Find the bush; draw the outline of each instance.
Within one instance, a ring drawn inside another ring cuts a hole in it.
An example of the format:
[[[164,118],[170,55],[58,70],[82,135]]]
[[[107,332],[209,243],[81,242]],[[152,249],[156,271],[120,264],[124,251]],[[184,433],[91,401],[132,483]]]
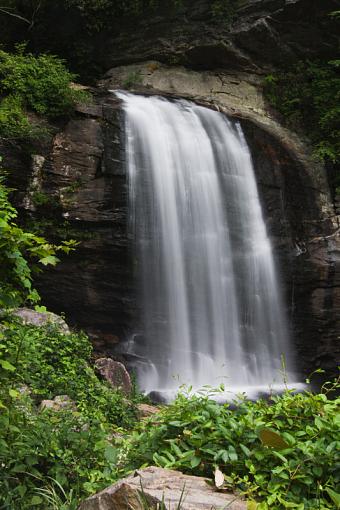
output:
[[[0,334],[0,507],[13,510],[24,510],[36,507],[69,510],[77,508],[79,499],[105,487],[117,478],[114,453],[109,438],[117,427],[132,427],[136,420],[136,403],[140,397],[133,397],[130,401],[119,391],[115,391],[97,378],[89,363],[92,351],[90,342],[84,334],[64,334],[51,324],[43,328],[22,324],[11,318],[4,318]],[[36,405],[41,399],[54,397],[58,394],[68,394],[77,405],[77,410],[63,410],[56,412],[45,410],[39,412]],[[47,505],[48,498],[52,498],[55,506]]]
[[[285,118],[289,126],[299,130],[303,129],[312,141],[315,149],[315,153],[319,158],[332,161],[334,163],[340,163],[340,109],[339,105],[340,97],[340,60],[334,60],[327,63],[323,62],[300,62],[291,69],[266,77],[265,92],[268,99]]]
[[[4,184],[3,179],[0,174],[0,307],[10,307],[17,306],[27,300],[34,303],[40,300],[39,296],[32,284],[32,272],[38,271],[43,267],[49,265],[54,265],[59,261],[55,254],[61,250],[67,253],[75,247],[75,241],[66,241],[59,245],[51,245],[43,238],[39,236],[21,229],[15,222],[18,213],[10,203],[8,197],[10,191]]]
[[[55,508],[59,510],[76,510],[80,498],[101,489],[112,481],[115,470],[114,465],[108,460],[110,447],[107,437],[107,432],[99,422],[86,420],[82,415],[67,411],[35,413],[29,410],[29,399],[17,398],[0,414],[0,508],[15,510],[31,510],[36,507],[45,509]],[[48,495],[54,492],[59,506],[52,506],[47,500]]]
[[[253,506],[259,510],[280,510],[284,508],[295,508],[299,510],[334,509],[334,501],[330,495],[336,496],[340,455],[338,436],[339,424],[338,408],[340,400],[329,400],[326,394],[313,394],[308,392],[294,395],[289,390],[281,396],[272,397],[271,401],[260,400],[255,403],[244,400],[239,401],[235,410],[230,410],[228,405],[221,406],[206,396],[193,396],[180,394],[174,403],[164,409],[156,418],[157,426],[153,426],[150,422],[145,424],[120,446],[121,474],[144,465],[153,465],[180,470],[191,474],[212,477],[217,465],[224,475],[224,487],[241,492],[250,500],[258,499],[261,503]]]
[[[31,122],[28,118],[26,111],[30,110],[38,114],[53,118],[69,114],[77,101],[84,101],[88,99],[88,95],[83,91],[73,89],[69,84],[77,77],[68,71],[63,60],[51,55],[44,55],[36,56],[23,53],[23,48],[19,48],[17,53],[13,54],[0,50],[0,95],[2,99],[0,103],[0,136],[7,138],[32,138],[41,135],[41,128]]]
[[[84,333],[63,334],[55,325],[51,324],[45,327],[37,327],[9,321],[2,333],[2,348],[6,355],[6,359],[16,368],[10,378],[12,386],[24,383],[29,386],[34,397],[40,400],[66,394],[76,402],[78,410],[85,416],[120,426],[128,427],[135,423],[136,416],[134,404],[126,400],[120,391],[116,391],[106,384],[99,380],[90,365],[92,349],[89,339]]]

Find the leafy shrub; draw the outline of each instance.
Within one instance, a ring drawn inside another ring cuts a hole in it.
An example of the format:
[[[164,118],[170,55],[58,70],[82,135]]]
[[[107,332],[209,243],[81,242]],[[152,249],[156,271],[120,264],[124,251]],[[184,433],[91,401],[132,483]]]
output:
[[[98,419],[103,422],[107,421],[118,426],[129,427],[135,422],[136,414],[134,405],[125,399],[122,393],[113,389],[99,380],[90,365],[92,349],[89,339],[84,333],[63,334],[55,325],[51,324],[44,327],[37,327],[29,325],[23,325],[9,321],[2,333],[2,341],[3,349],[7,354],[6,358],[16,369],[11,376],[12,386],[16,383],[26,383],[31,389],[34,396],[43,399],[66,394],[76,402],[78,410],[85,416]]]
[[[29,402],[17,397],[16,403],[12,403],[0,414],[0,506],[5,509],[18,510],[37,508],[54,508],[46,500],[46,491],[54,490],[63,506],[57,506],[58,510],[76,510],[80,498],[98,490],[109,484],[114,476],[114,466],[108,459],[109,445],[105,428],[97,421],[84,419],[83,415],[64,411],[56,413],[45,411],[38,414],[29,410]]]
[[[297,130],[303,128],[315,146],[315,154],[322,159],[328,159],[335,163],[340,161],[340,72],[340,60],[334,60],[327,63],[323,62],[300,62],[291,69],[267,77],[265,85],[265,92],[268,99],[283,115],[289,125]]]
[[[0,177],[0,307],[11,307],[16,306],[27,300],[31,302],[35,302],[39,301],[39,296],[32,284],[32,271],[38,271],[43,267],[47,265],[55,265],[58,261],[56,255],[57,251],[61,250],[65,252],[72,250],[75,244],[73,241],[67,241],[58,246],[49,244],[44,238],[21,229],[15,222],[17,216],[17,212],[10,203],[8,197],[10,191],[4,184],[3,178]]]
[[[68,71],[63,60],[51,55],[45,55],[35,56],[31,54],[24,54],[22,46],[17,53],[13,54],[0,50],[0,97],[2,97],[0,104],[0,136],[7,138],[19,138],[39,136],[43,130],[29,121],[26,110],[31,110],[40,115],[44,115],[52,118],[69,114],[77,101],[85,101],[89,97],[84,91],[76,90],[70,86],[71,81],[77,77]]]
[[[11,95],[4,98],[0,103],[0,132],[2,136],[8,139],[21,138],[28,137],[33,138],[40,133],[39,129],[31,124],[23,108],[23,104],[21,98],[17,95]]]
[[[135,404],[139,399],[138,395],[129,401],[121,392],[113,390],[97,378],[89,363],[92,350],[90,342],[84,334],[64,334],[51,324],[43,328],[21,324],[17,319],[3,317],[3,322],[0,332],[0,507],[13,510],[24,510],[36,507],[63,510],[76,510],[80,498],[104,488],[117,478],[114,453],[109,438],[118,426],[132,427],[136,420]],[[52,398],[57,394],[67,394],[76,402],[77,410],[38,411],[36,405],[42,398]]]
[[[258,510],[293,508],[300,510],[330,509],[334,507],[329,491],[339,491],[337,474],[339,467],[339,416],[337,412],[340,400],[329,400],[325,394],[295,394],[287,391],[281,396],[272,397],[270,402],[260,400],[255,403],[241,399],[235,410],[230,410],[228,405],[221,406],[206,396],[193,396],[180,394],[174,403],[162,410],[156,417],[157,426],[152,426],[152,421],[145,424],[128,439],[122,442],[120,453],[121,473],[145,465],[156,465],[198,475],[212,476],[216,466],[224,473],[225,487],[241,492],[249,499],[259,499]],[[279,438],[277,447],[266,444],[264,431],[274,431],[268,434]]]

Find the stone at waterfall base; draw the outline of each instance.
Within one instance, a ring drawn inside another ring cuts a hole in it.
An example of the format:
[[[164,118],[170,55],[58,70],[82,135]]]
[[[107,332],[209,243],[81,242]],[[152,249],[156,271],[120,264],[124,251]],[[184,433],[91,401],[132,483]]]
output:
[[[123,364],[110,358],[98,358],[95,363],[95,368],[98,374],[103,378],[115,389],[121,389],[126,395],[130,394],[132,390],[132,386],[131,379],[128,372]]]
[[[137,409],[139,418],[141,419],[148,418],[156,414],[160,411],[159,407],[157,407],[153,405],[142,403],[138,404],[137,405]]]
[[[185,475],[180,472],[156,467],[148,467],[140,470],[82,502],[77,510],[143,510],[145,506],[141,498],[141,486],[145,497],[152,508],[163,501],[163,497],[167,509],[176,509],[182,495],[181,510],[207,510],[228,508],[228,510],[247,510],[247,504],[233,494],[217,491],[214,486],[210,485],[207,479],[199,477]]]

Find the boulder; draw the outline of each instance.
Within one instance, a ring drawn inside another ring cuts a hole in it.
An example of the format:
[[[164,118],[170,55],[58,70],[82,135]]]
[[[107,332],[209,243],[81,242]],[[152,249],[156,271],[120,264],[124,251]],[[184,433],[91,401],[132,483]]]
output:
[[[132,385],[130,377],[128,372],[123,364],[110,358],[98,358],[95,363],[95,367],[97,371],[112,387],[116,389],[121,389],[126,395],[130,394],[132,389]]]
[[[153,405],[145,404],[145,403],[137,404],[138,414],[140,418],[147,418],[159,412],[159,408]]]
[[[58,326],[58,328],[62,333],[69,334],[70,332],[69,328],[65,321],[59,316],[51,312],[38,312],[34,310],[27,308],[17,308],[13,313],[13,315],[20,318],[24,324],[27,324],[37,326],[44,326],[50,324]]]
[[[68,395],[58,395],[52,400],[47,400],[49,399],[43,400],[41,402],[39,408],[41,411],[46,409],[54,411],[58,411],[66,409],[76,410],[76,406],[75,404]]]
[[[181,500],[180,510],[210,510],[214,508],[228,508],[228,510],[246,510],[247,504],[238,497],[231,493],[217,491],[206,478],[185,475],[180,472],[156,467],[149,467],[138,471],[126,478],[116,483],[82,502],[78,510],[144,510],[143,498],[152,508],[156,508],[164,501],[166,508],[175,509]]]

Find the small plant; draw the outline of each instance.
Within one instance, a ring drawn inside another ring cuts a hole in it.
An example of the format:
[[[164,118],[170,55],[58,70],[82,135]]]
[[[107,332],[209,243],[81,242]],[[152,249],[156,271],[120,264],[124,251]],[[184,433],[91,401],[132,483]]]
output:
[[[131,71],[123,82],[123,87],[126,89],[130,89],[142,83],[142,77],[140,71]]]
[[[238,0],[213,0],[211,3],[211,11],[214,18],[219,21],[223,21],[228,25],[232,22],[236,15],[236,11]]]
[[[59,206],[59,204],[57,198],[42,191],[35,190],[32,194],[32,201],[34,205],[38,207],[49,206],[55,208]]]

